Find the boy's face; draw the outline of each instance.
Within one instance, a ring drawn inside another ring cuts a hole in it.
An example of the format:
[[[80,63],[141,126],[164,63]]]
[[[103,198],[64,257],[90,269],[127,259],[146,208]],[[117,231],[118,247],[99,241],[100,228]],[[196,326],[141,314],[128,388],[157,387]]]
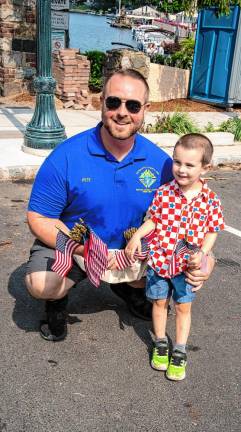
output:
[[[183,148],[180,144],[174,149],[173,160],[173,167],[172,169],[173,175],[182,190],[186,190],[194,188],[199,182],[201,176],[205,174],[208,169],[210,165],[202,165],[203,150],[199,148],[197,149],[189,149]]]

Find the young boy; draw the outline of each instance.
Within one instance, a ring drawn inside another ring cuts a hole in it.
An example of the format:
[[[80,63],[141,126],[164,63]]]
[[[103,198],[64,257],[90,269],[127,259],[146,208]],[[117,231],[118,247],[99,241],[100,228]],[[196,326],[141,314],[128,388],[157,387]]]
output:
[[[195,295],[195,288],[186,282],[184,273],[188,266],[192,268],[200,268],[214,245],[217,236],[217,232],[224,229],[224,224],[220,201],[215,193],[210,190],[201,178],[210,167],[213,151],[213,146],[209,139],[203,135],[194,133],[183,136],[175,145],[173,156],[173,172],[174,180],[160,187],[157,192],[147,214],[148,219],[136,232],[127,245],[125,252],[129,259],[134,260],[134,253],[141,250],[141,239],[155,229],[154,237],[151,242],[147,273],[146,295],[153,303],[153,327],[155,338],[151,364],[154,369],[165,371],[167,378],[177,381],[184,380],[187,357],[186,352],[186,345],[190,329],[191,319],[191,305]],[[171,357],[169,362],[169,346],[166,334],[167,311],[171,295],[174,299],[176,314],[176,339]]]

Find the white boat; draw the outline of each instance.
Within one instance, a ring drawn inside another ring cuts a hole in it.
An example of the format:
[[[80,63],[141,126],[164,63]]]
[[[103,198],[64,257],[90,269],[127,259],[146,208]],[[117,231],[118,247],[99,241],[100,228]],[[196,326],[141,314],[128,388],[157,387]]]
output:
[[[151,30],[158,30],[159,28],[158,26],[154,25],[146,24],[142,24],[144,25],[134,26],[132,28],[132,37],[137,40],[137,39],[139,36],[139,34],[141,34],[146,31]]]

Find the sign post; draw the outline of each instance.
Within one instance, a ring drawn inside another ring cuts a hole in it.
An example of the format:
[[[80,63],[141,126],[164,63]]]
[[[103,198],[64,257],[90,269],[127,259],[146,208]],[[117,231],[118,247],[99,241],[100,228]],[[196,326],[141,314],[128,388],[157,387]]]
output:
[[[51,9],[54,10],[69,10],[69,0],[51,0]]]
[[[69,8],[69,0],[51,0],[51,23],[53,31],[52,36],[53,38],[57,37],[55,36],[57,29],[58,31],[60,30],[64,31],[65,37],[64,35],[65,43],[63,47],[61,44],[61,48],[69,47],[69,12],[68,14]]]
[[[27,124],[24,137],[23,151],[41,156],[46,155],[62,141],[66,138],[65,129],[58,118],[55,107],[54,97],[54,93],[56,86],[56,82],[52,75],[51,69],[52,64],[51,45],[51,0],[36,0],[37,34],[37,76],[34,81],[34,87],[36,91],[36,101],[35,110],[31,121]]]

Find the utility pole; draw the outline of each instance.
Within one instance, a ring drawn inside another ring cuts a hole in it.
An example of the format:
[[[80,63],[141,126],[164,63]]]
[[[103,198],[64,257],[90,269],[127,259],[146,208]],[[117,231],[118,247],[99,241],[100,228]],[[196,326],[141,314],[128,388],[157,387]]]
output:
[[[46,155],[62,141],[66,138],[65,129],[58,118],[55,107],[54,97],[54,93],[56,86],[56,82],[52,75],[52,54],[51,31],[51,0],[36,0],[36,10],[37,28],[36,32],[37,42],[37,76],[34,80],[34,88],[36,92],[36,101],[35,110],[31,121],[27,124],[24,137],[23,151],[41,156]]]

